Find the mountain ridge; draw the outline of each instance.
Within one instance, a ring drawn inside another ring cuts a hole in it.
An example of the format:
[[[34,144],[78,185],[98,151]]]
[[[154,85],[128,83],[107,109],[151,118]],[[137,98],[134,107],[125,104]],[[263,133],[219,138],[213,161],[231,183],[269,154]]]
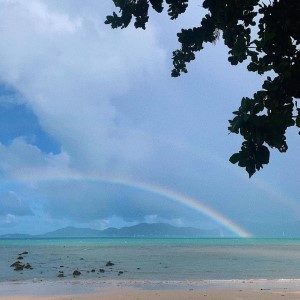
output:
[[[102,230],[93,229],[89,228],[80,228],[72,226],[69,226],[62,228],[43,234],[38,235],[22,234],[8,234],[0,235],[0,238],[82,238],[121,237],[184,237],[188,238],[205,237],[216,237],[220,236],[218,230],[207,230],[199,229],[191,227],[177,227],[169,224],[163,223],[140,223],[135,225],[120,228],[120,229],[112,227]]]

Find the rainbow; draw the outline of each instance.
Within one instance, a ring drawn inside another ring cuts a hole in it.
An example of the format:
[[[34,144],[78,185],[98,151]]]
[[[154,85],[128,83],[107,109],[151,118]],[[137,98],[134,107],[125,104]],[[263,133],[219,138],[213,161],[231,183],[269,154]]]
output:
[[[95,181],[103,183],[113,184],[121,186],[128,187],[143,191],[166,198],[174,202],[182,205],[200,213],[210,218],[219,224],[223,226],[239,237],[247,238],[252,237],[252,234],[239,226],[232,221],[216,211],[201,203],[197,200],[181,193],[173,191],[164,187],[159,186],[155,185],[126,179],[115,178],[101,177],[82,177],[81,180]]]
[[[46,180],[42,176],[38,178],[32,178],[27,175],[25,181],[30,181],[34,180],[35,182],[50,181],[55,181],[59,180],[64,181],[92,181],[122,186],[131,188],[146,192],[162,197],[169,199],[175,203],[180,204],[184,206],[202,214],[210,218],[230,231],[239,237],[246,238],[254,237],[251,233],[241,227],[228,218],[216,211],[203,204],[197,200],[191,197],[181,193],[168,189],[168,188],[152,184],[142,182],[131,179],[126,179],[118,177],[104,177],[96,175],[92,175],[84,176],[77,174],[55,174],[54,178],[50,179],[48,176]]]

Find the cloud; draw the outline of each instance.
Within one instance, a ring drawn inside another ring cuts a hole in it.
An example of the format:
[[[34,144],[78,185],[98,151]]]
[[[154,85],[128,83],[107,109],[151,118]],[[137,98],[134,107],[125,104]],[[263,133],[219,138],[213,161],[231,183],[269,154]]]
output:
[[[3,194],[0,194],[0,216],[5,217],[6,223],[10,223],[14,222],[15,218],[15,216],[21,216],[32,215],[33,213],[32,211],[26,202],[21,200],[14,192],[11,191]]]
[[[211,220],[204,219],[201,214],[189,211],[165,199],[129,188],[90,182],[87,178],[107,177],[120,178],[152,184],[191,196],[237,222],[264,218],[264,220],[291,216],[291,209],[286,206],[275,205],[271,196],[248,180],[246,174],[227,162],[229,155],[241,147],[239,138],[227,135],[228,121],[243,95],[250,95],[260,84],[261,78],[243,71],[243,67],[233,68],[228,64],[225,46],[207,47],[189,67],[189,75],[174,79],[170,79],[171,51],[177,48],[176,34],[181,27],[194,26],[202,12],[197,2],[193,0],[189,14],[183,15],[177,23],[160,19],[156,16],[145,31],[128,28],[124,30],[114,30],[103,24],[106,15],[114,10],[112,1],[89,0],[82,4],[82,0],[27,0],[0,0],[0,72],[1,92],[0,103],[6,106],[18,104],[18,110],[25,106],[36,121],[29,131],[17,129],[25,125],[19,119],[24,113],[13,119],[16,133],[0,143],[0,177],[22,187],[38,205],[38,214],[25,219],[8,212],[1,218],[3,224],[18,223],[20,218],[27,229],[38,219],[44,231],[53,226],[81,223],[107,224],[142,221],[166,221],[181,224],[211,224]],[[297,164],[290,160],[288,164],[280,157],[281,167],[277,168],[273,164],[256,176],[261,179],[266,173],[271,186],[280,186],[284,192],[297,199],[298,183],[292,180]],[[57,146],[42,147],[42,142],[33,142],[37,129],[54,139]],[[4,187],[2,191],[16,190]],[[30,115],[28,123],[34,119]]]
[[[142,33],[136,30],[114,31],[104,25],[101,10],[108,5],[98,5],[99,10],[96,14],[88,13],[79,16],[74,13],[70,15],[66,12],[63,5],[49,6],[47,1],[1,1],[0,20],[0,59],[1,79],[23,95],[26,101],[38,118],[40,125],[60,143],[64,152],[68,153],[71,166],[83,170],[99,170],[106,172],[123,170],[125,165],[136,163],[140,159],[146,159],[151,151],[151,141],[144,132],[138,129],[122,126],[123,117],[111,101],[112,97],[119,97],[128,91],[133,83],[137,84],[145,76],[154,76],[155,65],[164,65],[164,52],[156,43],[154,31],[150,29]]]
[[[68,156],[64,151],[56,155],[51,153],[49,154],[45,154],[36,146],[28,144],[24,138],[21,137],[14,139],[10,145],[6,146],[0,143],[0,155],[2,158],[0,162],[0,169],[7,178],[23,181],[27,181],[51,177],[64,177],[67,172],[68,175],[71,171],[68,166],[69,160]]]

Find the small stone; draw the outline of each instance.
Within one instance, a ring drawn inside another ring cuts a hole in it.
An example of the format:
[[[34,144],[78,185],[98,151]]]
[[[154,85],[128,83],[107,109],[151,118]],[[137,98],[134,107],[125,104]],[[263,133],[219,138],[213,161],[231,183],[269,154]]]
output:
[[[56,276],[59,277],[65,277],[64,272],[58,272],[60,273]]]
[[[95,272],[95,269],[92,269],[91,272]]]
[[[123,271],[119,271],[118,274],[118,276],[124,273]]]
[[[110,261],[109,260],[106,264],[106,266],[113,266],[115,264],[113,263]]]
[[[81,272],[77,270],[76,269],[73,273],[73,276],[77,276],[81,275]]]
[[[23,256],[18,256],[20,257],[16,258],[22,260],[23,258]]]
[[[104,273],[106,271],[103,269],[99,269],[99,271],[100,273]]]

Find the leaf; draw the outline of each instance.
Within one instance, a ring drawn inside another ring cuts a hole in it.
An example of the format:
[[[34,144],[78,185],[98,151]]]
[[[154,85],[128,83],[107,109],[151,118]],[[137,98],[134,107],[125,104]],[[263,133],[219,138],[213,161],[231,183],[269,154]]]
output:
[[[268,164],[269,162],[270,153],[268,148],[267,147],[262,145],[263,146],[259,146],[256,152],[256,158],[259,163],[264,164]]]
[[[233,120],[229,121],[231,125],[228,129],[232,132],[235,133],[239,133],[239,131],[240,127],[243,122],[243,117],[241,116],[236,116]]]
[[[252,114],[257,114],[262,111],[263,111],[264,107],[262,104],[256,104],[254,107],[252,112],[254,113]]]
[[[300,128],[300,115],[299,113],[296,119],[296,126]]]
[[[266,90],[269,91],[275,91],[279,88],[272,82],[268,81],[264,81],[264,83],[262,87]]]
[[[244,97],[243,99],[242,97],[241,106],[244,112],[247,112],[251,110],[254,104],[254,101],[247,97]]]
[[[245,122],[246,122],[250,119],[251,115],[248,114],[244,114],[243,117]]]
[[[240,157],[240,153],[234,153],[229,159],[229,161],[233,164],[237,163],[239,161]]]
[[[239,159],[238,166],[242,167],[246,167],[247,163],[247,152],[245,148],[243,146],[242,149],[239,153],[240,155]]]
[[[159,13],[161,13],[163,10],[163,0],[150,0],[150,2],[152,5],[153,9]]]
[[[105,22],[105,24],[110,24],[114,21],[114,17],[112,16],[107,16],[107,18]]]
[[[273,39],[276,35],[275,32],[265,32],[264,35],[264,41],[269,41]]]
[[[248,160],[246,167],[246,171],[247,171],[249,175],[249,179],[256,171],[255,166],[255,164],[251,159],[249,162]]]

